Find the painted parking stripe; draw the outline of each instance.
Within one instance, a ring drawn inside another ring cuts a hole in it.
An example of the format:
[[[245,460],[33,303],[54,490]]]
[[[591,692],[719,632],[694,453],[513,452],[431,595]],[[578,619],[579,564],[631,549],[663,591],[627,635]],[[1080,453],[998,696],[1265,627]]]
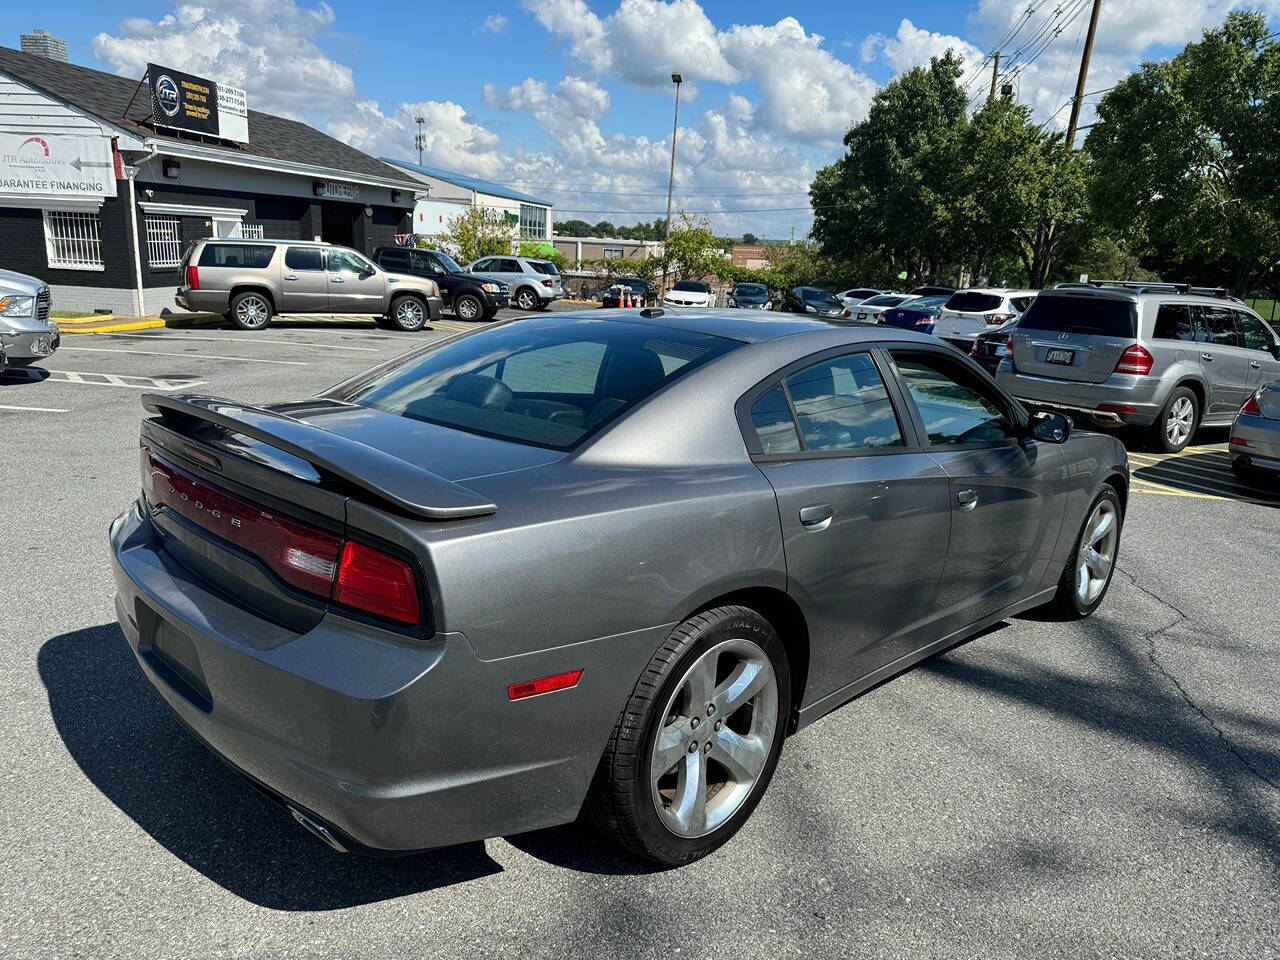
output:
[[[71,412],[67,409],[12,405],[0,404],[0,410],[28,412],[33,412],[57,414],[61,414]]]
[[[123,349],[62,346],[61,351],[100,352],[131,355],[141,355],[174,357],[187,360],[209,359],[241,362],[260,363],[282,365],[309,365],[308,362],[220,355],[203,353],[197,354],[160,351],[125,350]]]
[[[0,382],[23,380],[31,382],[68,383],[87,386],[105,386],[132,389],[167,391],[192,388],[204,384],[204,380],[196,378],[153,378],[139,375],[57,370],[40,371],[29,368],[17,368],[5,372],[0,378]]]
[[[1134,480],[1145,485],[1160,487],[1167,490],[1180,490],[1184,492],[1196,491],[1207,499],[1214,499],[1250,503],[1258,505],[1275,506],[1280,500],[1272,499],[1259,499],[1238,493],[1233,489],[1222,489],[1227,485],[1212,486],[1207,483],[1196,483],[1175,475],[1176,487],[1167,482],[1135,476]]]
[[[328,349],[380,353],[376,348],[301,341],[292,341],[229,336],[229,337],[195,336],[182,334],[175,338],[171,333],[166,331],[154,333],[119,333],[107,334],[103,336],[143,339],[158,339],[186,341],[209,341],[213,342],[228,341],[291,346],[307,346]]]

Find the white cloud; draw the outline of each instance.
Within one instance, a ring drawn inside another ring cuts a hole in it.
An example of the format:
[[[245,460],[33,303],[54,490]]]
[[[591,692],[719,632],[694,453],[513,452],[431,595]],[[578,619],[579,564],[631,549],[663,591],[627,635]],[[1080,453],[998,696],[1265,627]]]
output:
[[[900,73],[916,66],[927,66],[932,58],[941,57],[950,49],[963,60],[966,70],[971,70],[983,60],[984,54],[972,44],[957,36],[932,32],[918,27],[905,17],[900,23],[896,35],[889,37],[879,33],[868,35],[861,47],[861,57],[864,63],[880,58],[892,67],[895,73]]]
[[[499,14],[491,14],[485,18],[482,24],[483,29],[492,33],[500,33],[506,29],[508,21],[505,15]]]

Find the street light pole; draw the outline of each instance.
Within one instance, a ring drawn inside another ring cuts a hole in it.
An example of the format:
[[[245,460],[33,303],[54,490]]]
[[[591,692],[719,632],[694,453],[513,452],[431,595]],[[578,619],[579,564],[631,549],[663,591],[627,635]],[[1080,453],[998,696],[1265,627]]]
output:
[[[671,73],[671,79],[676,86],[675,107],[671,152],[671,159],[667,208],[664,235],[664,258],[666,254],[666,247],[669,242],[674,178],[674,170],[676,151],[676,142],[678,126],[678,113],[680,86],[682,82],[682,75],[678,73]],[[666,270],[664,269],[662,281],[663,292],[665,292]]]

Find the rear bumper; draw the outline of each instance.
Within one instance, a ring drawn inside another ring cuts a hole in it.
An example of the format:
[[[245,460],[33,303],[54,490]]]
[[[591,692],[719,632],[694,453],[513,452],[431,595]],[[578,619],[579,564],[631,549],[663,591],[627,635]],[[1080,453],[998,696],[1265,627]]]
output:
[[[1240,413],[1231,427],[1228,449],[1233,464],[1241,462],[1252,468],[1280,473],[1280,422],[1248,414]]]
[[[1006,360],[1001,362],[996,372],[996,380],[1007,391],[1024,402],[1092,416],[1097,422],[1146,426],[1156,422],[1163,409],[1165,399],[1162,381],[1158,378],[1114,374],[1101,383],[1090,383],[1035,376],[1018,371]],[[1115,405],[1117,409],[1101,410],[1102,405]]]
[[[401,853],[551,826],[576,818],[614,719],[666,627],[492,661],[480,661],[462,634],[438,634],[429,641],[413,643],[330,613],[312,629],[299,635],[261,618],[211,590],[168,556],[143,509],[136,503],[113,522],[110,532],[120,625],[147,681],[182,724],[210,749],[268,793],[328,831],[344,849],[375,854]],[[583,667],[583,681],[574,689],[513,702],[507,700],[506,685]]]

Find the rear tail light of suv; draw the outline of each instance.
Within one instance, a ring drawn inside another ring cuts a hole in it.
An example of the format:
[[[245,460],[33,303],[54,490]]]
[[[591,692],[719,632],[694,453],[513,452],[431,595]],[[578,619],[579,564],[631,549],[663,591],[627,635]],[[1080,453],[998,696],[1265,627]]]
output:
[[[197,266],[192,265],[185,268],[185,285],[190,290],[199,290],[199,279]]]
[[[1154,364],[1154,357],[1141,344],[1133,344],[1125,349],[1117,362],[1113,372],[1117,373],[1144,376],[1149,374]]]
[[[987,325],[992,326],[1000,326],[1015,318],[1017,314],[1009,313],[1002,313],[998,312],[996,313],[986,314],[984,318]]]

